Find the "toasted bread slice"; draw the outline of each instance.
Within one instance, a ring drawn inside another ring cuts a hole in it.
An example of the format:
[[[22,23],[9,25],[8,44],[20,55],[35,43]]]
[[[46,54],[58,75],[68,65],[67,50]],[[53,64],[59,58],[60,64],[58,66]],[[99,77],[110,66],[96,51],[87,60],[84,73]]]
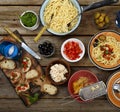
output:
[[[18,84],[16,87],[16,92],[20,93],[21,92],[27,91],[30,87],[28,83],[21,83],[22,84]]]
[[[10,74],[10,76],[9,76],[12,83],[14,83],[18,82],[21,76],[21,73],[16,71],[12,71]]]
[[[54,86],[50,84],[44,84],[43,86],[44,92],[48,93],[50,95],[55,95],[57,92],[57,88]]]
[[[4,59],[4,60],[0,62],[0,68],[3,69],[15,69],[16,65],[15,61],[7,59]]]
[[[32,63],[30,58],[28,57],[24,57],[22,60],[22,72],[26,72],[30,70]]]
[[[39,74],[37,70],[33,69],[32,69],[25,74],[26,79],[32,79],[38,77]]]

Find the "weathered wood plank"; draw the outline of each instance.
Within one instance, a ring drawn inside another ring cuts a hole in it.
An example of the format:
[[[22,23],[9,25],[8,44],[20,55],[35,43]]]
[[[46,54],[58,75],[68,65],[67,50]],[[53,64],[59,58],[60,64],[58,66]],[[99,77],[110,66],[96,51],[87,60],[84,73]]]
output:
[[[34,103],[31,107],[27,108],[26,108],[20,100],[16,99],[0,99],[0,112],[8,112],[8,110],[9,108],[9,112],[16,112],[16,110],[20,110],[20,112],[69,112],[67,111],[72,112],[109,112],[107,111],[112,112],[117,112],[120,110],[115,107],[111,106],[107,100],[95,100],[89,103],[83,103],[81,104],[75,101],[75,102],[64,105],[62,105],[60,104],[60,100],[58,99],[42,99],[35,104]],[[72,101],[70,100],[72,99],[68,99],[68,100],[65,101],[67,102]]]
[[[3,28],[3,26],[7,26],[11,28],[13,30],[17,29],[22,35],[37,35],[40,30],[42,26],[40,23],[40,27],[36,30],[34,31],[30,31],[25,29],[21,26],[19,21],[19,17],[23,11],[25,11],[29,9],[34,10],[39,16],[39,12],[40,6],[0,6],[0,35],[6,34],[6,33]],[[110,26],[106,29],[109,30],[115,30],[119,32],[120,32],[120,30],[115,24],[116,13],[119,9],[120,11],[120,6],[108,6],[101,8],[86,12],[83,13],[81,22],[78,28],[72,33],[69,35],[92,35],[98,32],[99,31],[101,30],[97,29],[94,23],[94,19],[93,16],[96,11],[101,11],[107,13],[111,20]],[[46,31],[43,35],[51,35],[50,33]],[[13,10],[10,10],[11,9]]]
[[[41,41],[48,40],[52,42],[54,45],[55,43],[55,53],[52,57],[46,58],[42,56],[40,57],[43,59],[39,60],[39,61],[42,66],[47,66],[48,64],[49,63],[53,60],[60,58],[63,59],[62,54],[61,56],[61,51],[60,51],[62,43],[68,38],[74,37],[72,36],[69,36],[64,38],[64,37],[62,38],[54,36],[42,36],[38,43],[36,43],[33,41],[34,37],[35,36],[23,36],[24,39],[27,44],[35,51],[39,54],[39,51],[38,46],[40,42]],[[74,36],[75,39],[76,38],[77,38],[81,40],[85,45],[86,51],[85,55],[83,59],[76,63],[70,63],[71,66],[94,66],[91,62],[88,57],[87,49],[89,40],[90,40],[91,36]],[[2,36],[1,37],[2,39]]]
[[[43,59],[39,60],[39,61],[42,66],[47,66],[48,64],[49,63],[54,60],[57,59],[63,59],[63,58],[60,51],[62,43],[67,39],[70,38],[76,38],[80,39],[84,44],[86,49],[85,57],[84,55],[83,59],[78,62],[74,63],[70,63],[71,66],[80,66],[78,67],[82,66],[86,67],[84,66],[92,66],[90,67],[94,66],[88,57],[88,46],[89,40],[90,40],[92,36],[70,36],[63,38],[65,37],[60,37],[62,38],[55,36],[42,36],[40,40],[39,39],[38,43],[36,43],[33,41],[34,37],[35,36],[21,36],[23,37],[25,41],[28,45],[29,46],[36,52],[40,55],[39,52],[38,46],[40,42],[41,41],[48,40],[52,42],[54,45],[55,43],[55,53],[52,57],[46,58],[42,56],[40,57]],[[3,37],[1,36],[0,36],[1,38]]]
[[[8,80],[1,71],[0,76],[0,91],[1,89],[0,94],[0,98],[18,98],[18,95],[17,97],[16,93]],[[100,82],[101,80],[105,82],[106,84],[107,82],[107,81],[110,75],[112,75],[115,70],[113,71],[104,71],[99,69],[95,67],[71,67],[71,75],[77,71],[80,70],[88,70],[94,73],[98,78]],[[69,96],[68,88],[67,87],[67,82],[65,85],[57,86],[59,91],[57,95],[53,96],[46,95],[42,98],[62,98],[68,96]],[[45,71],[46,67],[41,67],[43,68],[43,72],[45,73]]]
[[[35,0],[29,1],[31,0],[24,0],[26,1],[22,0],[17,1],[15,0],[1,0],[0,3],[0,5],[40,5],[46,0]],[[88,5],[92,3],[93,2],[97,2],[102,0],[78,0],[81,5]],[[116,5],[120,4],[120,0],[117,4],[114,5]]]
[[[18,30],[23,37],[27,44],[34,50],[38,53],[38,44],[39,44],[41,40],[48,40],[52,41],[55,45],[56,49],[55,55],[53,57],[49,58],[43,58],[42,56],[42,60],[39,60],[39,62],[42,66],[44,74],[45,72],[46,66],[53,60],[57,59],[58,58],[62,58],[61,54],[60,53],[60,49],[62,42],[69,38],[73,37],[82,40],[85,45],[86,49],[86,53],[84,58],[80,61],[76,63],[70,63],[71,69],[71,75],[75,72],[79,70],[84,70],[82,69],[93,71],[91,72],[95,73],[99,80],[103,80],[106,84],[109,77],[112,73],[116,71],[117,70],[111,71],[104,71],[99,69],[92,64],[88,57],[87,49],[88,43],[91,37],[96,33],[100,31],[95,26],[93,20],[93,14],[97,11],[102,11],[106,13],[110,16],[111,22],[111,23],[108,29],[113,30],[120,32],[120,28],[119,30],[115,25],[115,18],[116,12],[120,10],[120,0],[118,4],[113,4],[112,6],[108,6],[97,9],[87,12],[83,13],[81,22],[79,26],[74,32],[69,35],[64,37],[60,37],[54,36],[46,31],[41,38],[38,43],[34,43],[33,39],[38,33],[42,26],[42,25],[35,31],[30,31],[26,30],[20,25],[19,21],[19,17],[22,12],[28,10],[33,10],[39,15],[40,6],[41,6],[44,0],[17,0],[19,1],[13,0],[0,0],[0,39],[5,35],[9,35],[3,30],[3,26],[8,26],[12,31],[17,30]],[[117,112],[120,110],[115,107],[111,105],[108,101],[106,96],[103,96],[95,99],[93,102],[80,104],[76,101],[72,103],[70,103],[66,105],[61,105],[60,101],[65,97],[69,96],[67,85],[67,82],[65,85],[59,86],[58,87],[59,91],[57,95],[53,96],[46,95],[40,99],[37,103],[33,105],[29,108],[26,108],[16,93],[8,80],[0,70],[0,112],[15,112],[19,110],[21,112],[74,112]],[[84,6],[92,3],[93,2],[102,1],[100,0],[78,0],[81,6]],[[64,101],[68,102],[73,100],[73,98],[69,98]]]

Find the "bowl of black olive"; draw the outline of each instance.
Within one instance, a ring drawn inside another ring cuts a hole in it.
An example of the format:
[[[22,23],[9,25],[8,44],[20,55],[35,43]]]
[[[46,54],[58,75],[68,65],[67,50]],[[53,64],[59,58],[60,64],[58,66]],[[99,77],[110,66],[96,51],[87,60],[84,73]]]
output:
[[[47,40],[45,40],[41,42],[38,46],[39,52],[42,56],[47,57],[51,57],[55,52],[55,45],[49,41]]]

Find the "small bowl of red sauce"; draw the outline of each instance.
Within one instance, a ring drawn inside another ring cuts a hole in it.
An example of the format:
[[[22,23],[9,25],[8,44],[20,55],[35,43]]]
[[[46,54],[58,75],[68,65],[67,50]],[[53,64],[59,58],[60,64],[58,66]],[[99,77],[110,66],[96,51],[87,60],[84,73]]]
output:
[[[61,53],[64,59],[69,62],[77,62],[82,59],[85,53],[85,48],[83,42],[81,40],[74,38],[69,38],[71,39],[66,39],[68,40],[64,41],[61,47]]]

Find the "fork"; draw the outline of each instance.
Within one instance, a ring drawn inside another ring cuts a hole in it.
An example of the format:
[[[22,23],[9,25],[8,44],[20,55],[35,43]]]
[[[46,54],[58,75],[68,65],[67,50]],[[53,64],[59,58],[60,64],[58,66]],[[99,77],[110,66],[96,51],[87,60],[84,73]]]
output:
[[[117,83],[113,85],[113,89],[118,92],[120,92],[120,84]]]

